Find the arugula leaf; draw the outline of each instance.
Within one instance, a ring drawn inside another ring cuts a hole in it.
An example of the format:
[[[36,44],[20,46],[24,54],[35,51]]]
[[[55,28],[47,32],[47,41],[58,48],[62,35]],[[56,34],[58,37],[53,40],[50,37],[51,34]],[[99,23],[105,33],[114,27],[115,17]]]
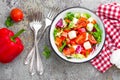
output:
[[[50,49],[46,46],[44,46],[44,50],[42,54],[44,55],[47,60],[50,56],[51,54],[51,53]]]
[[[66,18],[72,21],[74,17],[74,14],[72,12],[68,12],[65,17]]]
[[[6,22],[5,20],[5,24],[8,28],[9,27],[13,26],[14,23],[10,16],[8,16]]]
[[[91,17],[91,15],[87,13],[84,13],[84,17],[85,15],[87,19]]]
[[[101,29],[100,29],[98,24],[95,24],[94,26],[96,30],[97,31],[92,33],[95,38],[99,44],[100,41],[101,43],[102,37],[102,33]]]
[[[56,34],[60,31],[56,28],[55,28],[53,33],[54,37],[54,38],[58,35]]]
[[[63,49],[66,45],[66,42],[64,41],[63,40],[63,44],[59,49],[59,50],[61,53]]]
[[[98,24],[95,24],[94,26],[97,31],[98,32],[102,33],[101,29],[100,29]]]

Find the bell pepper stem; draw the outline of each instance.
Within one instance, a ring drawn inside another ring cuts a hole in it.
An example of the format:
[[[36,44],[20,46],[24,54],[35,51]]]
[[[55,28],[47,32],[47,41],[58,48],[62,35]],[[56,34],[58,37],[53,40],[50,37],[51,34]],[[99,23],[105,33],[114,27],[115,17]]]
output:
[[[15,38],[16,38],[22,33],[26,30],[24,29],[22,29],[19,31],[15,34],[13,34],[15,35],[11,37],[11,40],[15,42]]]

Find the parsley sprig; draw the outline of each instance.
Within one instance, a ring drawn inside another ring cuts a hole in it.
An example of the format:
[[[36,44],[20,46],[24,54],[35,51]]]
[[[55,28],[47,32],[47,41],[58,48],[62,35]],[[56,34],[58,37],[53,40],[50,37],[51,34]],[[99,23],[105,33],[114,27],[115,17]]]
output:
[[[50,49],[46,46],[44,46],[43,54],[47,60],[50,56],[51,54],[51,53]]]
[[[5,24],[8,28],[9,27],[13,26],[14,23],[10,16],[8,16],[6,22],[5,20]]]

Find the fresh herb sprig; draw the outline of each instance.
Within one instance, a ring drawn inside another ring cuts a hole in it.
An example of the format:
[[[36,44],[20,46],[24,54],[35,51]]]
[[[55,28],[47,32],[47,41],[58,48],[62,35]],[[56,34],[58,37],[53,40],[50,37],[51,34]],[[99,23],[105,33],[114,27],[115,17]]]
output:
[[[13,26],[14,23],[10,16],[8,16],[5,22],[6,27],[10,27]]]
[[[51,55],[51,50],[46,46],[44,46],[44,49],[42,54],[44,55],[47,60]]]

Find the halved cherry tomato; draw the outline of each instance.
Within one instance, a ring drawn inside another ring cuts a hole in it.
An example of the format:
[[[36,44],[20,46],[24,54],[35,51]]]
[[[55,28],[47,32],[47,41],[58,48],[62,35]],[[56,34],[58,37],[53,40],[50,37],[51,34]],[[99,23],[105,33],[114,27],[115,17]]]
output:
[[[81,54],[82,54],[86,57],[92,52],[92,48],[86,50],[85,49],[81,50]]]
[[[75,39],[71,39],[73,40],[70,40],[70,43],[71,45],[75,45],[76,43]]]
[[[60,37],[63,42],[66,38],[67,37],[62,36]]]
[[[77,44],[83,44],[85,42],[86,38],[86,32],[82,32],[84,33],[79,34],[75,40]]]
[[[23,18],[23,14],[22,10],[18,8],[14,8],[13,10],[12,8],[10,15],[13,21],[18,22],[22,20]]]
[[[81,49],[81,54],[83,54],[86,58],[86,50],[84,48],[82,51]]]
[[[70,48],[64,48],[63,50],[63,54],[66,55],[70,55],[74,53],[75,51],[73,47],[68,47]]]
[[[94,37],[94,35],[93,37],[90,33],[88,36],[88,40],[93,44],[96,44],[97,42]]]

